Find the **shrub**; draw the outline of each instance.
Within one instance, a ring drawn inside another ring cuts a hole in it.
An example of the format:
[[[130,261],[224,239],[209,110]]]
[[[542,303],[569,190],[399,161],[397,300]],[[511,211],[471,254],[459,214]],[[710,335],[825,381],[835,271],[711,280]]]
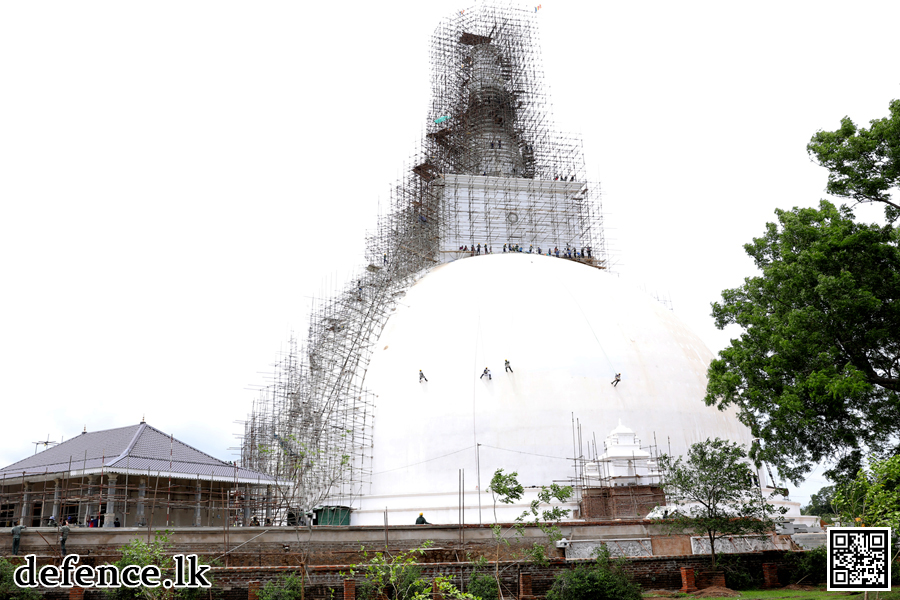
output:
[[[156,532],[153,541],[149,542],[136,538],[121,548],[121,559],[113,563],[120,571],[129,565],[145,566],[156,565],[163,572],[163,578],[171,575],[176,565],[170,553],[171,545],[169,535],[170,531]],[[210,594],[209,588],[183,588],[170,590],[161,585],[155,588],[141,586],[134,588],[122,586],[105,590],[104,595],[109,600],[198,600],[208,598]],[[207,561],[198,558],[198,563],[221,567],[221,562],[217,560]],[[214,575],[208,571],[204,576],[214,585]],[[185,573],[188,568],[185,564]]]
[[[15,566],[0,556],[0,598],[12,600],[38,600],[42,598],[41,594],[32,588],[19,588],[14,581],[14,576]]]
[[[805,584],[811,585],[824,582],[827,575],[826,569],[827,553],[827,549],[824,545],[810,551],[792,552],[788,553],[785,558],[785,565],[790,573],[790,582],[795,583],[802,581]]]
[[[393,600],[409,600],[431,588],[431,583],[423,579],[421,570],[416,564],[417,558],[424,554],[425,548],[430,547],[433,542],[427,541],[422,547],[403,552],[393,557],[388,557],[379,552],[370,557],[368,552],[362,551],[367,563],[353,565],[350,572],[351,576],[361,574],[365,577],[357,586],[357,595],[360,600],[373,600],[383,595]]]
[[[413,565],[404,565],[391,572],[378,572],[373,570],[366,574],[366,578],[358,583],[357,593],[360,600],[374,600],[383,594],[392,600],[409,600],[421,592],[430,589],[430,584],[422,578],[421,568]]]
[[[742,559],[740,556],[728,554],[721,554],[717,565],[724,570],[726,585],[729,589],[738,590],[746,590],[759,588],[763,582],[762,572],[754,573]]]
[[[475,571],[469,579],[467,587],[467,591],[471,594],[483,600],[497,600],[499,596],[499,591],[497,581],[492,575]]]
[[[573,569],[559,573],[555,578],[552,586],[547,595],[547,600],[641,600],[642,596],[641,589],[624,570],[623,565],[624,561],[611,559],[608,548],[604,547],[600,550],[596,563],[580,564]]]
[[[136,565],[142,567],[150,565],[155,565],[163,571],[172,568],[174,562],[167,552],[169,545],[169,531],[157,532],[153,540],[149,543],[136,538],[121,548],[121,559],[113,563],[118,569],[120,573],[127,565]],[[122,586],[103,591],[105,595],[109,600],[155,600],[170,595],[169,591],[160,586],[155,588],[141,586],[134,588]]]
[[[302,597],[303,587],[303,578],[292,573],[282,577],[276,582],[271,581],[267,582],[265,586],[258,591],[258,596],[259,600],[298,600]]]

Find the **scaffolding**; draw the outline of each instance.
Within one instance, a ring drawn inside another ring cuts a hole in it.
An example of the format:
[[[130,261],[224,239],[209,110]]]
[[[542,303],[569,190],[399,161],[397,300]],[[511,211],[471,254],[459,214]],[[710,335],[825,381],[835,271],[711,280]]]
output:
[[[599,185],[586,182],[580,139],[555,132],[550,117],[550,101],[544,90],[536,25],[531,12],[508,7],[479,6],[444,20],[435,31],[431,44],[432,96],[427,129],[401,180],[391,188],[390,207],[366,239],[366,264],[346,285],[314,304],[304,345],[292,339],[269,381],[261,390],[244,425],[241,447],[241,465],[294,483],[279,490],[280,510],[308,512],[317,506],[353,506],[371,479],[374,394],[365,387],[365,376],[375,343],[398,300],[413,283],[438,264],[485,254],[509,251],[546,253],[604,270],[608,265],[599,206]]]
[[[273,481],[257,477],[255,481],[238,477],[238,467],[233,478],[212,473],[174,474],[152,469],[100,470],[86,475],[74,461],[69,470],[54,472],[48,469],[41,473],[34,471],[0,479],[0,527],[10,527],[18,523],[30,527],[48,527],[68,522],[85,527],[200,527],[246,526],[268,524],[285,525],[287,520],[285,512],[278,513],[279,502],[272,492]]]
[[[581,517],[588,519],[614,520],[646,517],[655,507],[666,504],[661,471],[659,467],[660,454],[654,431],[652,444],[644,446],[630,429],[621,429],[622,423],[598,446],[595,432],[587,439],[583,436],[582,423],[573,415],[574,476],[569,481],[575,493],[575,499],[581,506]],[[620,440],[617,433],[624,438],[625,449],[618,451]]]

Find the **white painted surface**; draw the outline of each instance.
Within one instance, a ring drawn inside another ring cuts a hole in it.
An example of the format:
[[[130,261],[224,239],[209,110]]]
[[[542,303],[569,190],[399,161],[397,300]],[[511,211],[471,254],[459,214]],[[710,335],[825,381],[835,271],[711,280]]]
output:
[[[412,523],[421,510],[432,523],[457,523],[459,469],[465,469],[466,523],[479,523],[476,444],[480,444],[481,490],[486,488],[496,468],[517,472],[524,487],[563,482],[574,475],[573,415],[581,421],[585,455],[589,438],[606,435],[620,420],[634,430],[643,445],[652,444],[655,433],[660,452],[684,453],[692,443],[718,436],[750,446],[751,434],[730,411],[722,412],[703,404],[707,367],[712,355],[705,346],[668,308],[605,272],[562,259],[520,253],[479,256],[438,266],[410,289],[388,323],[376,347],[365,383],[376,395],[372,481],[368,495],[355,502],[352,523],[382,525],[386,506],[391,524]],[[481,522],[493,522],[490,493],[481,492]],[[522,512],[522,506],[506,508],[498,518],[505,522]],[[478,379],[485,367],[491,368],[493,379]],[[610,383],[618,371],[623,378],[616,388]],[[504,373],[504,359],[509,359],[514,373]],[[429,382],[418,383],[418,369],[422,369]]]

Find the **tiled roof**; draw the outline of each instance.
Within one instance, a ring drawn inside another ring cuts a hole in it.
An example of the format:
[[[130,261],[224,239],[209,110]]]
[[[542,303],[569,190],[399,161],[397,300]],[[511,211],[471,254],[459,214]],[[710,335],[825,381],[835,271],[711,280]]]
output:
[[[262,473],[238,467],[202,452],[142,422],[132,426],[82,434],[8,466],[0,470],[0,480],[38,475],[79,471],[137,472],[161,473],[205,479],[253,481],[264,483],[274,481],[271,477]]]

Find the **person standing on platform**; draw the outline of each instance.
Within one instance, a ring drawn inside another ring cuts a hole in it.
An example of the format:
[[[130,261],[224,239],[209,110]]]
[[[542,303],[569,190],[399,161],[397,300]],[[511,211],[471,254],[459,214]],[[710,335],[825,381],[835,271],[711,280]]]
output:
[[[61,556],[64,557],[66,556],[66,543],[70,530],[67,520],[59,529],[59,540]]]
[[[20,538],[22,531],[27,528],[19,523],[22,521],[20,521],[13,527],[11,531],[13,539],[12,550],[12,555],[18,555],[19,548],[20,544]]]

